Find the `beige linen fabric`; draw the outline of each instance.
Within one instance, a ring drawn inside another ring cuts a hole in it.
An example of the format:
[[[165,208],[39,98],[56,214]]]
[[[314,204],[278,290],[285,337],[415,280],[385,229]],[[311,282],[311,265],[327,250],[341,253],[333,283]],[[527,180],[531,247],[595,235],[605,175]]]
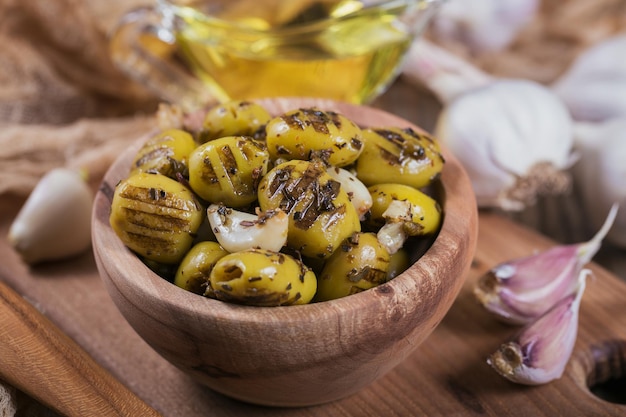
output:
[[[95,183],[116,155],[148,128],[158,100],[141,87],[127,79],[113,64],[108,56],[107,33],[124,12],[143,3],[138,1],[59,0],[42,2],[35,0],[0,0],[0,193],[28,194],[42,175],[52,168],[65,165],[87,167]]]

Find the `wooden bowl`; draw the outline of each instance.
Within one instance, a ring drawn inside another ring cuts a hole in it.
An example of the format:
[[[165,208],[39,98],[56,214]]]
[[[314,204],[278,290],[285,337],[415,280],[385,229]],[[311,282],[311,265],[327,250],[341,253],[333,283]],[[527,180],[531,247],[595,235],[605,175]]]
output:
[[[446,314],[461,289],[475,250],[477,235],[477,208],[469,179],[457,160],[444,149],[446,163],[441,180],[441,199],[444,215],[441,231],[423,256],[406,271],[389,282],[370,290],[336,300],[299,306],[275,307],[255,307],[236,305],[202,297],[179,288],[152,272],[119,239],[109,225],[111,199],[115,185],[126,175],[141,140],[117,160],[108,171],[96,196],[93,217],[93,246],[99,272],[111,297],[125,318],[142,338],[162,356],[199,382],[222,394],[251,403],[275,406],[308,406],[336,400],[354,393],[383,375],[400,363],[424,341]],[[315,99],[273,99],[260,102],[274,115],[300,107],[315,106],[341,113],[363,126],[382,126],[417,127],[393,115],[371,108]]]

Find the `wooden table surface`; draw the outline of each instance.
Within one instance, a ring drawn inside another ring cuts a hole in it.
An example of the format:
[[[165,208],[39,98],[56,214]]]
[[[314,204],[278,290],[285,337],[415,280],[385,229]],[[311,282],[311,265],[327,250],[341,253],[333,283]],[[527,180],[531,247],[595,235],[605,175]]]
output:
[[[167,417],[224,416],[504,416],[626,416],[626,388],[622,385],[622,394],[611,402],[599,398],[590,392],[587,381],[626,378],[626,281],[596,263],[589,264],[595,276],[589,280],[582,303],[577,344],[564,376],[559,380],[543,386],[529,387],[512,384],[499,376],[486,363],[486,357],[517,330],[496,322],[474,301],[471,291],[477,278],[499,262],[550,247],[555,241],[520,223],[500,214],[485,211],[480,213],[478,246],[473,265],[462,291],[449,313],[430,337],[407,360],[381,379],[357,394],[340,401],[312,408],[278,409],[254,406],[233,401],[196,384],[164,360],[147,346],[124,320],[113,304],[100,280],[91,252],[71,260],[30,268],[22,262],[6,241],[7,229],[23,201],[5,195],[0,201],[0,279],[22,295],[80,345],[99,363],[147,403]],[[437,110],[430,97],[410,108],[399,104],[408,97],[405,89],[395,87],[376,103],[428,129]],[[605,255],[611,259],[623,259],[624,252],[618,251]],[[0,344],[12,342],[0,335]]]

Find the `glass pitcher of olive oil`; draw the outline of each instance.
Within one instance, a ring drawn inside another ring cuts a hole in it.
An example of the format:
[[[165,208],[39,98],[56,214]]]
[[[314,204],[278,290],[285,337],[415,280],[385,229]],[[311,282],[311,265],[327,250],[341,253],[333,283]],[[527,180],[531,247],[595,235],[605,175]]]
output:
[[[441,0],[157,0],[154,6],[130,12],[122,19],[111,37],[110,48],[113,61],[130,76],[154,90],[164,100],[175,103],[198,106],[209,102],[273,97],[302,96],[326,98],[355,103],[368,103],[383,92],[398,74],[403,59],[414,38],[420,35]]]

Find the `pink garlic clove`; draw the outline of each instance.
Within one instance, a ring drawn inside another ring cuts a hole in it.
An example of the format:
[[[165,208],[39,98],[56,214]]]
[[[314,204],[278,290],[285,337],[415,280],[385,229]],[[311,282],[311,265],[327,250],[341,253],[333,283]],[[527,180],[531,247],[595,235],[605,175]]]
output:
[[[512,324],[527,324],[546,312],[557,302],[574,291],[578,284],[577,278],[584,265],[590,261],[600,248],[602,241],[614,222],[618,207],[613,205],[602,227],[591,240],[583,243],[557,246],[530,256],[516,259],[502,263],[493,268],[479,279],[474,290],[475,296],[484,307],[498,318]]]
[[[562,376],[573,350],[577,335],[580,302],[585,288],[586,278],[590,271],[585,269],[579,272],[576,291],[562,299],[543,315],[522,329],[518,335],[513,340],[501,345],[499,349],[488,358],[487,363],[493,367],[500,375],[515,383],[529,385],[540,385],[558,379]]]

